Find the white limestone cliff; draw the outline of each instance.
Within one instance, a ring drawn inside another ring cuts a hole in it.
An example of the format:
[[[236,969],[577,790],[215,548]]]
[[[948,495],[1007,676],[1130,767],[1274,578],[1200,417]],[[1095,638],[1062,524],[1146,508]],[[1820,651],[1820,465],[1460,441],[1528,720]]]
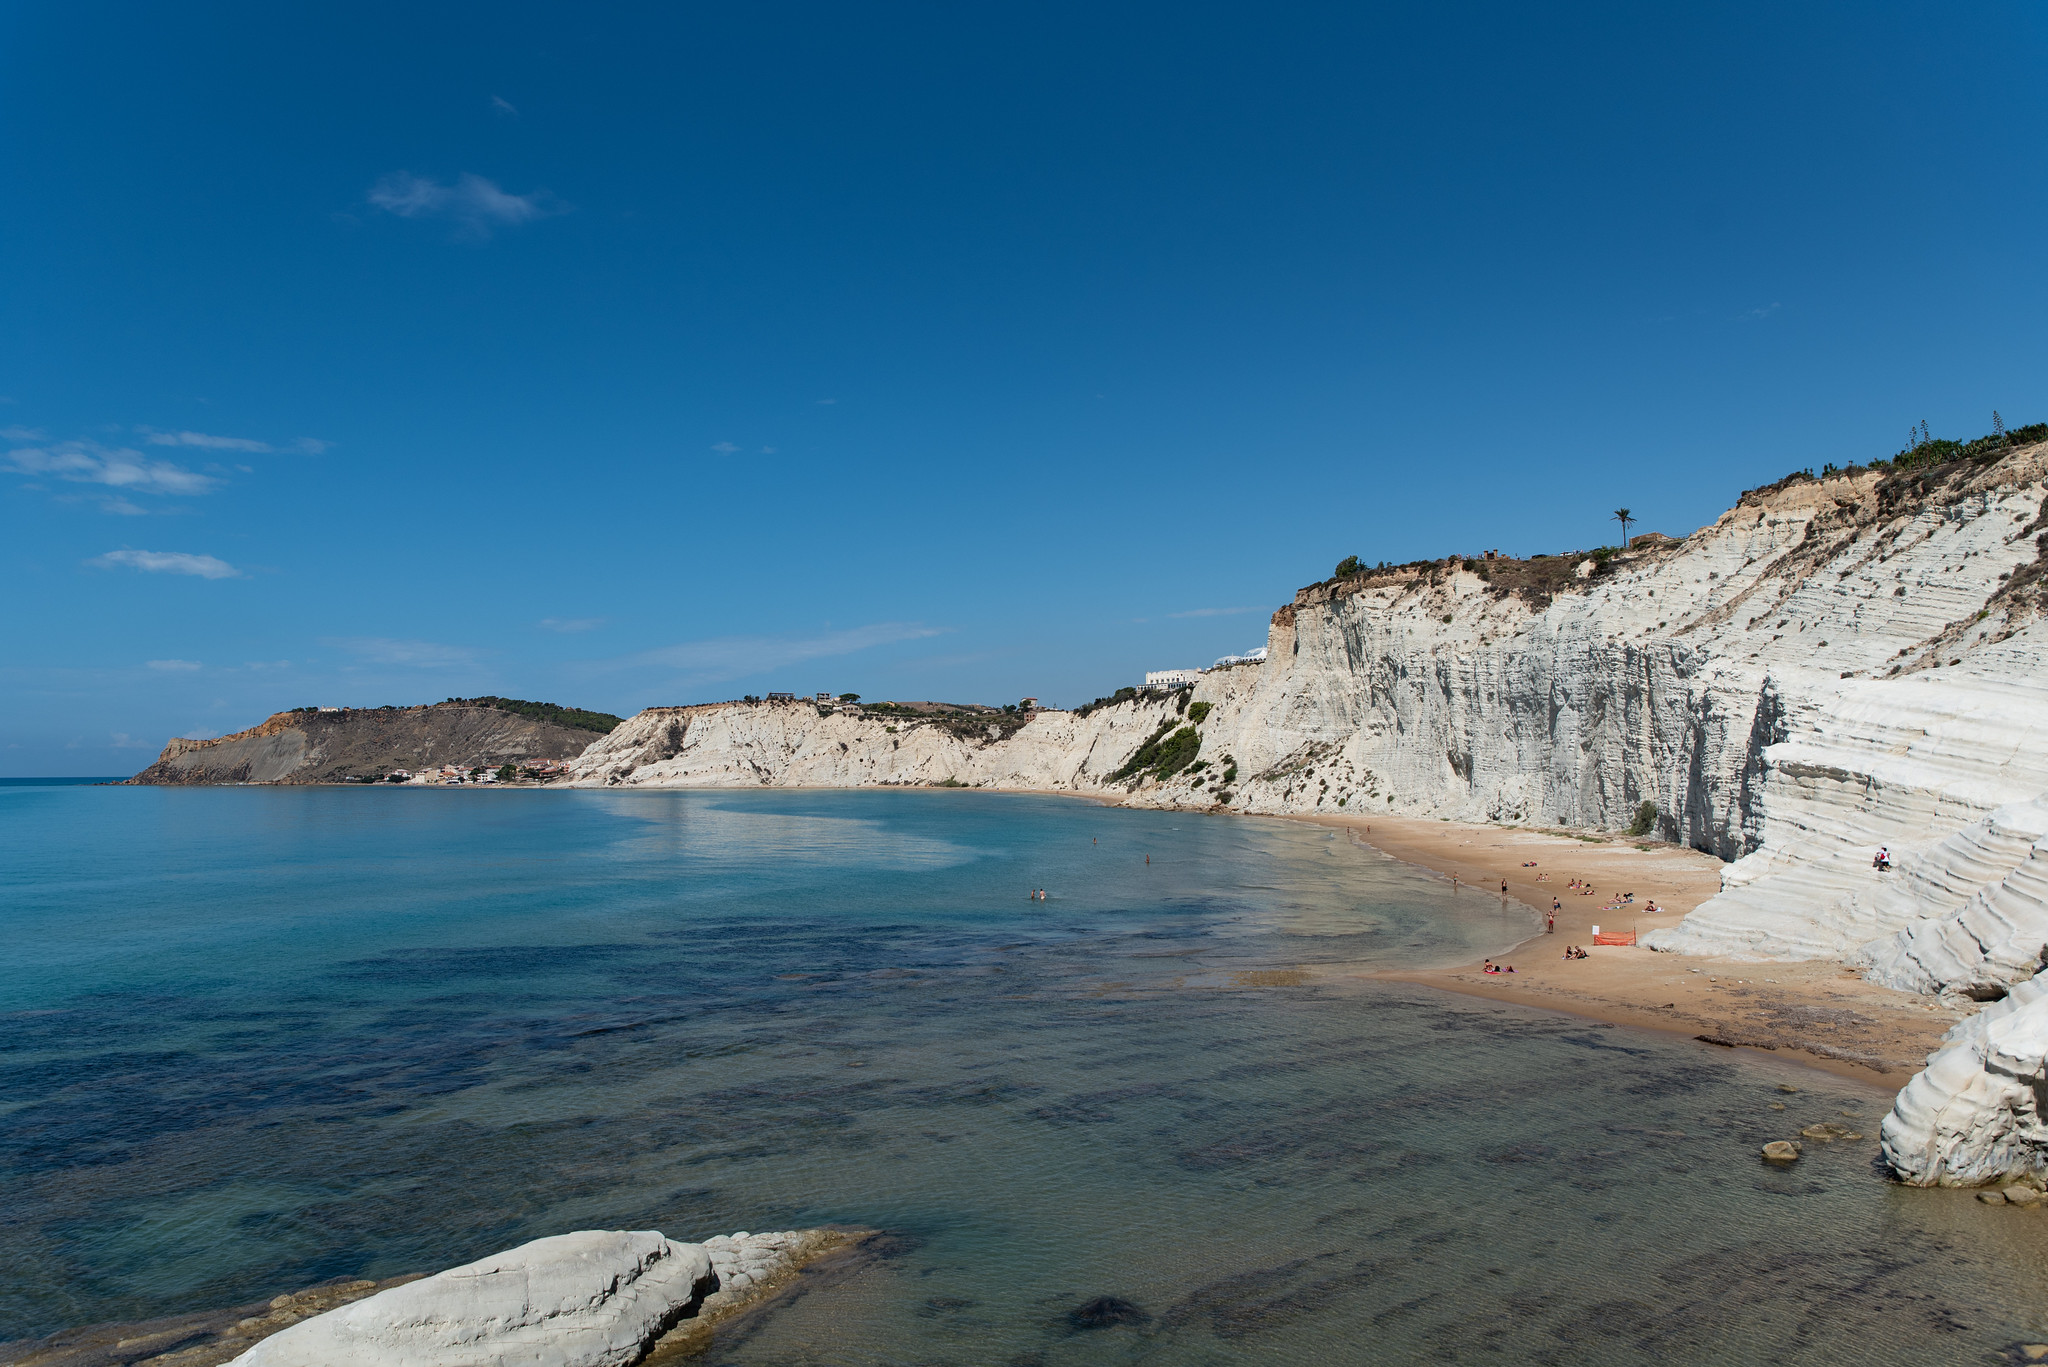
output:
[[[1272,618],[1265,662],[1208,670],[1195,685],[1201,766],[1164,779],[1112,777],[1188,700],[1154,696],[1087,712],[1045,712],[1000,741],[959,735],[931,722],[830,713],[805,703],[655,708],[632,718],[573,762],[574,782],[632,786],[951,784],[1109,794],[1137,804],[1257,812],[1378,812],[1617,829],[1653,803],[1658,834],[1728,858],[1723,893],[1651,940],[1657,949],[1766,958],[1847,957],[1928,917],[1952,913],[1979,891],[1941,842],[2002,808],[2048,794],[2048,625],[2037,616],[2047,447],[2030,446],[1988,467],[1964,462],[1909,476],[1862,472],[1760,491],[1688,538],[1596,562],[1435,563],[1335,580],[1304,589]],[[1896,872],[1879,876],[1870,855],[1890,845]]]
[[[1190,694],[1040,715],[1001,740],[960,735],[929,722],[846,715],[796,703],[653,709],[631,719],[573,763],[574,782],[631,786],[951,784],[1105,794],[1133,804],[1260,813],[1378,812],[1617,830],[1652,803],[1657,834],[1727,858],[1721,893],[1646,941],[1655,950],[1755,958],[1842,958],[1899,988],[1991,999],[2031,977],[2048,945],[2048,884],[2035,845],[2048,831],[2048,797],[2047,446],[2031,445],[1987,465],[1966,460],[1914,473],[1863,471],[1758,490],[1692,536],[1597,561],[1433,562],[1306,587],[1271,620],[1266,661],[1205,671]],[[1186,724],[1200,733],[1199,764],[1168,776],[1115,777],[1142,743]],[[1871,867],[1878,846],[1890,847],[1892,872]],[[1957,1094],[2009,1097],[1996,1086]]]

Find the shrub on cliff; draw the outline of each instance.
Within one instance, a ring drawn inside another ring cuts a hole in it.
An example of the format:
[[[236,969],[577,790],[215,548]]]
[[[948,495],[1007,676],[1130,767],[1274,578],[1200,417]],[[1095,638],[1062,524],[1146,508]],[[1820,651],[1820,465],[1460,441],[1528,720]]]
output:
[[[1110,781],[1122,781],[1154,773],[1162,780],[1185,768],[1196,759],[1201,743],[1199,733],[1191,726],[1182,726],[1174,732],[1175,718],[1161,723],[1159,727],[1119,769],[1110,775]]]
[[[1658,811],[1655,802],[1646,800],[1640,804],[1634,819],[1627,832],[1631,837],[1642,837],[1651,833],[1657,823]]]
[[[1084,717],[1101,708],[1115,706],[1137,699],[1142,691],[1134,687],[1123,687],[1111,695],[1100,697],[1075,709],[1075,716]]]
[[[1199,733],[1192,727],[1182,727],[1171,735],[1160,747],[1153,769],[1162,780],[1179,772],[1195,760],[1201,745]]]

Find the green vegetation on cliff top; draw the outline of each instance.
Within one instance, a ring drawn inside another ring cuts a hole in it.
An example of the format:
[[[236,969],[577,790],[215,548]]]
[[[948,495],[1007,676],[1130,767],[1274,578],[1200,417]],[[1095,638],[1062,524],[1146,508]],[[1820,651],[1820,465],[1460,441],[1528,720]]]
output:
[[[565,708],[555,704],[490,696],[463,699],[451,698],[436,706],[462,705],[479,706],[521,715],[536,720],[568,728],[607,734],[621,724],[623,719],[615,715],[574,708]]]

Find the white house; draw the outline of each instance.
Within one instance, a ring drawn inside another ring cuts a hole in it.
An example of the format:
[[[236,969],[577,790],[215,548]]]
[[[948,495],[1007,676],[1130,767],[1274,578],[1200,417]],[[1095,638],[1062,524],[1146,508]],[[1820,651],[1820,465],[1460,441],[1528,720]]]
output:
[[[1145,687],[1149,689],[1172,689],[1192,684],[1196,682],[1201,671],[1194,669],[1174,669],[1158,671],[1147,671],[1145,678]]]

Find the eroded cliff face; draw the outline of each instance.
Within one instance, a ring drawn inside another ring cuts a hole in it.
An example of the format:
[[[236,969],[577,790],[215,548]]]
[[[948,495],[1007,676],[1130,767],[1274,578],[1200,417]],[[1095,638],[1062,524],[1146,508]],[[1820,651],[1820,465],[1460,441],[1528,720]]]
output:
[[[1087,714],[1043,713],[1007,740],[975,742],[927,725],[823,713],[807,704],[656,709],[630,720],[576,762],[577,782],[638,785],[943,783],[1112,794],[1137,804],[1269,813],[1380,812],[1616,830],[1651,802],[1658,834],[1729,858],[1723,893],[1658,939],[1658,949],[1771,957],[1843,956],[1957,906],[2009,870],[1942,871],[1943,900],[1902,893],[1944,840],[2003,807],[2048,793],[2048,629],[2038,620],[2048,448],[2032,446],[1988,466],[1966,462],[1907,476],[1863,472],[1757,492],[1699,533],[1602,564],[1432,565],[1307,587],[1272,618],[1266,662],[1207,671],[1188,697],[1144,699]],[[1202,709],[1199,765],[1168,776],[1115,777],[1141,744]],[[1879,876],[1869,863],[1877,845],[1890,845],[1898,872]]]

